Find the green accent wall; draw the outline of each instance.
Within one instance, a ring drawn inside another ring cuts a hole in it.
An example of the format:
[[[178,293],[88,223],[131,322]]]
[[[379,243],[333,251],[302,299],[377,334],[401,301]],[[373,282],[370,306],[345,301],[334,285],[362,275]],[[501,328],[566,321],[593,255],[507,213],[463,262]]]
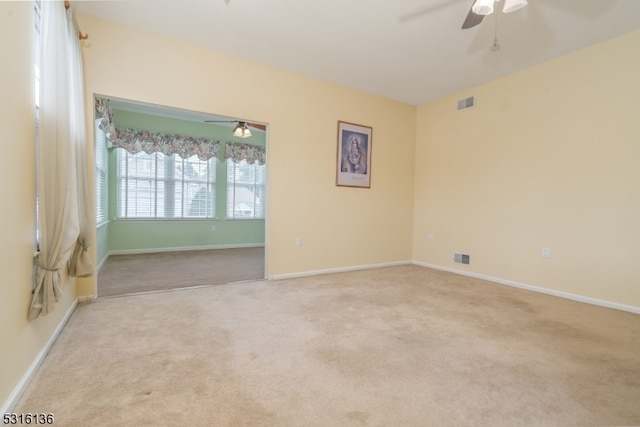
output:
[[[121,220],[110,223],[109,242],[110,251],[144,251],[154,249],[208,247],[220,246],[225,247],[264,245],[264,220],[231,220],[227,221],[205,220]]]
[[[101,265],[105,260],[109,253],[109,222],[101,224],[97,227],[96,239],[97,243],[96,248],[97,266],[101,266]]]
[[[224,156],[226,142],[241,142],[265,147],[265,132],[255,131],[249,139],[233,138],[232,131],[233,127],[143,114],[135,112],[113,109],[113,117],[115,124],[119,127],[214,139],[220,141],[220,156],[216,164],[216,219],[157,220],[137,219],[117,219],[116,155],[114,150],[108,150],[108,212],[109,222],[98,229],[97,238],[97,256],[99,265],[111,252],[141,252],[219,247],[259,246],[265,244],[265,220],[242,219],[238,220],[226,220],[226,164]]]

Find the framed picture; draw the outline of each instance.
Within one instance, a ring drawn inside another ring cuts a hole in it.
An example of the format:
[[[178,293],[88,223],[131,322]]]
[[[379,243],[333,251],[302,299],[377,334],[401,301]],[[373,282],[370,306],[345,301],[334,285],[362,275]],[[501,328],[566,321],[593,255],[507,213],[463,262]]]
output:
[[[345,122],[339,121],[338,126],[337,169],[336,186],[344,186],[370,188],[371,176],[372,128]]]

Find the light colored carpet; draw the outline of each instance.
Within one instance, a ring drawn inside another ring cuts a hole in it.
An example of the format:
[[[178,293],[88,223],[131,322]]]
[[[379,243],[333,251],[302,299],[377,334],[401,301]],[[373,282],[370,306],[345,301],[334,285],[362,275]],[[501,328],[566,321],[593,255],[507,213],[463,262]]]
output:
[[[260,281],[104,299],[78,307],[14,412],[54,412],[57,425],[64,426],[382,426],[583,426],[640,424],[640,315],[601,308],[415,266],[404,266],[276,281]]]
[[[214,285],[249,280],[263,279],[265,275],[264,271],[265,257],[264,247],[248,247],[240,248],[185,251],[122,255],[111,255],[98,274],[98,296],[110,296],[205,285]]]

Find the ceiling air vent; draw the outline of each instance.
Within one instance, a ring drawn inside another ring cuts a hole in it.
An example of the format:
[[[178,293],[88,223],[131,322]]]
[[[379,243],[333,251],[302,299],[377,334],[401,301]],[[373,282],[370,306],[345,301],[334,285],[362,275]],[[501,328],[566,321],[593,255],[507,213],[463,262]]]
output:
[[[454,262],[460,264],[469,265],[470,263],[470,255],[466,254],[458,253],[454,253],[454,259],[453,257]]]
[[[462,110],[474,107],[475,105],[475,98],[476,97],[472,96],[467,98],[459,100],[458,103],[457,108],[458,110]]]

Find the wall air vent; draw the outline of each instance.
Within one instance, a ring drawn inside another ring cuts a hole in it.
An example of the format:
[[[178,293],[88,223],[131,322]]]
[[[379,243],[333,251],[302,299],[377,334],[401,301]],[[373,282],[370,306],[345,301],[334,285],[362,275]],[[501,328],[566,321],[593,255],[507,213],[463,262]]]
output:
[[[454,257],[453,258],[454,262],[460,264],[469,265],[470,263],[470,255],[466,254],[458,253],[454,253]]]
[[[475,105],[475,98],[476,97],[472,96],[467,98],[459,100],[458,103],[457,108],[458,110],[462,110],[474,107]]]

